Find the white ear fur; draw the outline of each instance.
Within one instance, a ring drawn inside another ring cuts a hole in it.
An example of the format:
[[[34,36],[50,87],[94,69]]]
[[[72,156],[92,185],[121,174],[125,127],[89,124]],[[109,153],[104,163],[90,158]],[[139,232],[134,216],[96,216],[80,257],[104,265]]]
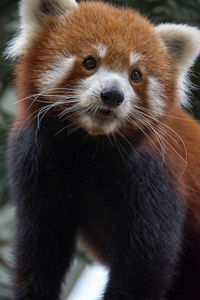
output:
[[[176,65],[180,72],[186,72],[194,63],[196,59],[200,53],[200,30],[194,27],[185,25],[167,24],[162,24],[155,27],[156,30],[164,45],[169,53],[175,60]]]
[[[55,16],[66,15],[72,10],[78,6],[77,2],[74,0],[21,0],[19,7],[19,9],[21,20],[20,28],[18,33],[11,41],[8,46],[6,51],[6,55],[10,58],[14,58],[23,55],[28,46],[31,39],[35,37],[44,20],[46,16],[51,16],[49,15]]]
[[[196,59],[200,53],[200,30],[194,27],[189,26],[185,25],[167,24],[162,24],[155,27],[158,34],[169,54],[174,58],[176,66],[179,72],[178,83],[178,91],[180,104],[186,107],[190,106],[187,95],[189,92],[189,81],[187,75],[187,73],[194,63]]]

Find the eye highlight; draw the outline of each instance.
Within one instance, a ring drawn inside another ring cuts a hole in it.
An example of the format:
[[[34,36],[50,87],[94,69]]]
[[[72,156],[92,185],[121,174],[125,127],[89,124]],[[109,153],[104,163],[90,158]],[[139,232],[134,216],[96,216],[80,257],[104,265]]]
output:
[[[87,57],[86,59],[84,59],[82,64],[85,69],[89,71],[95,70],[97,67],[97,62],[95,58],[91,56]]]
[[[133,70],[130,77],[133,82],[136,83],[140,82],[142,79],[142,73],[138,70]]]

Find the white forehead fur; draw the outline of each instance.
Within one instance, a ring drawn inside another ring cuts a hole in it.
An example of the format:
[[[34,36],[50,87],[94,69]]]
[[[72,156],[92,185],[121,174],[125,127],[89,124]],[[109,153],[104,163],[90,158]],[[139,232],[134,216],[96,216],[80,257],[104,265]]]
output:
[[[26,51],[29,46],[31,41],[37,34],[40,28],[42,23],[42,19],[45,19],[46,15],[42,12],[40,12],[40,6],[43,0],[22,0],[19,4],[19,8],[20,20],[21,20],[19,30],[16,36],[12,39],[7,48],[6,53],[8,57],[13,58],[23,55]],[[74,0],[51,0],[51,4],[56,6],[63,10],[63,15],[68,14],[72,10],[77,7],[78,3]]]
[[[130,53],[130,66],[131,66],[138,62],[141,57],[142,56],[137,53],[133,51]]]
[[[41,91],[47,90],[55,87],[60,83],[61,83],[64,78],[69,74],[74,64],[74,62],[76,58],[77,57],[73,56],[66,57],[62,55],[58,55],[57,58],[57,60],[51,65],[47,71],[42,74],[38,81],[38,85]]]
[[[97,50],[98,55],[100,58],[104,58],[106,54],[107,48],[108,47],[101,43],[97,43],[99,44],[95,44],[93,47]]]

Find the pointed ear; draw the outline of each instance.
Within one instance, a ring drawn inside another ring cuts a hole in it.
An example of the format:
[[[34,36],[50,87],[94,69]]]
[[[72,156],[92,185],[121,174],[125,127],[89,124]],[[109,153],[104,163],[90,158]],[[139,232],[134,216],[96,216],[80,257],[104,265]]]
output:
[[[77,2],[74,0],[21,0],[19,7],[20,14],[21,20],[20,29],[18,33],[10,43],[7,49],[6,54],[9,58],[13,58],[23,55],[28,45],[30,40],[35,37],[38,31],[42,25],[47,16],[62,16],[66,15],[71,11],[78,6]]]
[[[180,71],[185,73],[193,64],[200,53],[200,32],[197,28],[185,25],[167,24],[162,24],[155,27],[156,30],[159,36],[167,50],[170,55],[174,58],[176,66]]]

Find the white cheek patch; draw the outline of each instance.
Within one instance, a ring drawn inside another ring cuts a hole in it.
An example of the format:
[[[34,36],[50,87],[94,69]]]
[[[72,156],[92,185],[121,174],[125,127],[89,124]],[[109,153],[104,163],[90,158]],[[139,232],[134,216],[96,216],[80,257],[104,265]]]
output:
[[[60,83],[61,83],[64,78],[69,74],[74,64],[76,58],[75,56],[71,56],[67,57],[59,55],[59,57],[57,61],[53,63],[53,65],[40,77],[38,81],[40,89],[43,91],[43,90],[47,90],[55,87]]]
[[[105,44],[99,43],[93,46],[97,51],[99,57],[104,58],[107,50],[107,46],[103,45]]]
[[[148,91],[147,92],[148,96],[148,100],[153,113],[153,115],[157,116],[158,117],[163,115],[164,111],[164,109],[166,106],[164,92],[164,88],[157,78],[153,77],[149,77]]]
[[[137,52],[132,51],[130,54],[130,66],[131,66],[138,62],[141,57],[142,56],[136,53]]]

